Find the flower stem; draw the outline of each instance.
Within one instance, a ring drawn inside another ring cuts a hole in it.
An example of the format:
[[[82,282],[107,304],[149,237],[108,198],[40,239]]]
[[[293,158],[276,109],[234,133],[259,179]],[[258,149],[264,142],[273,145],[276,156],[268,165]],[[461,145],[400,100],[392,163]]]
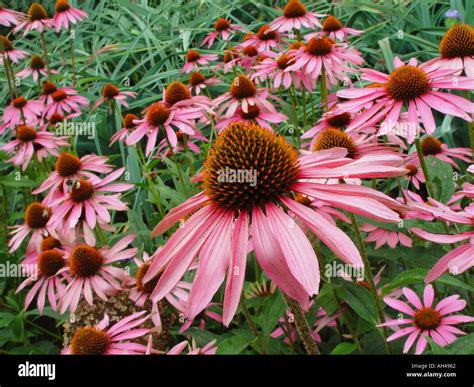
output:
[[[185,184],[181,169],[176,159],[175,154],[173,150],[173,148],[169,140],[168,136],[165,131],[165,136],[166,140],[169,150],[170,157],[173,162],[175,165],[178,172],[178,176],[184,193],[188,196],[189,196],[189,192],[188,191]]]
[[[365,267],[365,276],[369,285],[370,290],[373,295],[375,300],[375,304],[378,317],[379,323],[383,323],[384,320],[383,309],[380,298],[377,292],[376,286],[371,272],[370,263],[367,256],[364,243],[357,220],[354,214],[349,213],[350,219],[355,232],[357,241],[359,245],[359,249],[361,256],[363,262]],[[387,342],[387,327],[382,327],[381,331],[387,351],[390,355],[392,352],[391,344]]]
[[[287,303],[289,308],[295,319],[295,324],[298,332],[303,342],[306,351],[308,355],[316,355],[320,354],[319,350],[316,343],[314,339],[310,328],[305,316],[301,308],[297,302],[293,299],[286,295],[283,295]]]
[[[418,156],[423,173],[425,178],[427,190],[430,197],[434,198],[434,192],[428,169],[424,157],[422,148],[421,143],[419,138],[415,138],[415,144]]]
[[[252,333],[257,340],[259,344],[261,350],[263,354],[266,354],[267,352],[266,348],[262,339],[259,334],[254,322],[253,321],[245,302],[245,301],[243,294],[240,301],[240,305],[245,318],[249,326]]]
[[[41,45],[43,50],[44,56],[45,61],[48,75],[48,79],[49,81],[51,77],[51,73],[48,55],[46,47],[46,44],[44,36],[44,32],[43,30],[40,34]]]
[[[323,103],[323,112],[326,112],[328,109],[328,94],[326,78],[326,72],[323,64],[321,69],[320,82],[320,89],[321,99]]]
[[[70,49],[72,65],[73,77],[72,82],[73,80],[73,86],[75,89],[76,83],[76,75],[75,62],[74,43],[74,31],[70,29],[69,32]]]

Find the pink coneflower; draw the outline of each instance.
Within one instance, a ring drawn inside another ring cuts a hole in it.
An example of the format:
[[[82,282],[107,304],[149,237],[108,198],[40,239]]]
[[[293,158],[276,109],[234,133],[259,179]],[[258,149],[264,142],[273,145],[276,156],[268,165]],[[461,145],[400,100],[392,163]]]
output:
[[[19,96],[11,101],[9,105],[5,108],[2,119],[3,123],[1,126],[2,129],[8,128],[12,129],[21,124],[27,125],[31,125],[35,124],[40,116],[42,115],[44,108],[43,104],[39,101],[25,99],[23,96]]]
[[[106,224],[110,223],[110,217],[109,210],[122,211],[128,210],[126,204],[121,201],[118,194],[134,187],[132,184],[120,183],[114,183],[123,173],[126,168],[120,168],[101,179],[94,177],[87,179],[81,179],[74,182],[70,192],[64,192],[59,198],[52,200],[51,205],[55,210],[50,220],[50,225],[54,228],[62,227],[67,228],[74,228],[80,221],[84,229],[84,233],[92,234],[98,220],[102,223]],[[106,193],[117,193],[112,195],[106,195]]]
[[[257,79],[261,81],[268,79],[273,79],[273,88],[278,89],[281,85],[287,90],[292,84],[299,88],[302,83],[308,91],[312,91],[314,87],[314,80],[312,79],[302,71],[294,71],[290,72],[284,71],[290,66],[295,63],[296,59],[294,55],[290,54],[283,54],[278,57],[274,57],[269,53],[265,53],[269,55],[255,66],[251,76],[252,79]]]
[[[53,133],[46,131],[37,131],[32,127],[24,125],[18,125],[16,133],[16,138],[0,148],[0,150],[4,151],[11,155],[14,154],[12,158],[6,161],[12,163],[16,166],[20,166],[24,172],[35,154],[37,159],[41,163],[48,155],[59,156],[58,148],[70,146],[67,136],[56,137]]]
[[[454,74],[459,75],[465,74],[466,76],[474,77],[474,28],[467,24],[455,24],[448,30],[442,39],[439,48],[440,57],[431,60],[426,63],[440,69],[449,69],[456,70]]]
[[[178,141],[176,146],[172,148],[174,154],[184,151],[189,150],[197,154],[201,154],[201,149],[191,140],[196,140],[204,142],[209,142],[209,140],[203,135],[201,131],[195,129],[195,133],[191,135],[186,134],[180,131],[176,132],[176,134]],[[162,159],[165,159],[170,153],[170,149],[166,139],[162,139],[159,144],[156,153],[161,155]]]
[[[63,115],[74,112],[81,112],[81,106],[88,106],[89,102],[87,98],[79,95],[77,95],[77,91],[72,88],[68,87],[64,87],[56,90],[50,96],[46,96],[47,103],[44,114],[47,119],[50,119],[53,114],[57,113]]]
[[[54,193],[59,190],[63,193],[68,192],[69,188],[67,184],[69,181],[73,181],[81,179],[88,179],[98,177],[93,173],[108,173],[112,171],[112,166],[107,164],[108,158],[106,157],[94,155],[87,155],[80,158],[68,152],[63,152],[58,157],[55,164],[55,169],[41,185],[41,186],[32,192],[32,193],[36,195],[49,189],[51,190],[46,199],[50,199]]]
[[[405,233],[391,229],[387,229],[370,224],[365,224],[361,226],[361,231],[368,233],[365,239],[368,242],[375,242],[375,249],[381,248],[385,243],[392,248],[395,248],[399,243],[406,247],[412,247],[412,240]]]
[[[23,14],[14,10],[7,9],[0,6],[0,25],[8,27],[13,26],[18,24],[25,19],[26,15]]]
[[[265,111],[260,109],[257,105],[253,105],[248,107],[248,112],[244,112],[240,106],[233,116],[227,117],[221,117],[217,118],[217,123],[214,128],[221,130],[226,127],[229,123],[235,122],[239,122],[250,123],[255,122],[259,125],[266,128],[273,129],[269,123],[277,124],[288,120],[288,117],[285,115],[276,111]]]
[[[281,39],[280,34],[276,31],[271,29],[269,25],[262,25],[256,34],[252,34],[245,39],[240,45],[242,47],[252,46],[256,48],[260,53],[270,51],[275,48],[281,50]]]
[[[311,128],[301,136],[302,139],[306,139],[315,137],[319,134],[324,130],[330,128],[336,128],[344,131],[355,117],[355,114],[346,113],[342,113],[338,114],[333,110],[329,110],[328,112],[324,113],[322,117],[317,121],[316,125]]]
[[[83,355],[141,355],[146,354],[149,349],[148,346],[131,341],[131,340],[140,338],[150,333],[150,329],[146,328],[140,328],[149,318],[149,316],[142,317],[147,311],[142,311],[133,314],[119,321],[107,329],[109,325],[109,318],[106,313],[100,323],[93,327],[83,327],[78,329],[72,337],[70,346],[62,351],[62,354]]]
[[[195,134],[194,124],[194,120],[201,117],[202,113],[200,108],[173,109],[168,108],[163,102],[155,102],[147,108],[144,118],[133,122],[138,126],[129,134],[126,140],[126,145],[135,145],[146,135],[148,138],[146,149],[147,157],[154,150],[159,132],[164,129],[166,137],[172,147],[176,147],[178,140],[175,131],[180,130],[184,133],[191,135]]]
[[[288,322],[289,317],[293,315],[290,310],[285,310],[286,317],[279,318],[279,327],[274,330],[270,335],[271,337],[276,338],[284,337],[283,342],[286,344],[290,345],[297,342],[297,331],[294,323]],[[320,307],[316,314],[316,319],[311,329],[311,334],[314,340],[319,343],[321,342],[321,337],[319,333],[323,328],[328,327],[332,327],[336,326],[336,321],[340,315],[339,312],[332,316],[329,316],[327,312],[321,307]]]
[[[213,340],[207,344],[202,347],[203,348],[198,347],[194,339],[193,339],[190,345],[186,340],[176,345],[167,352],[167,355],[177,355],[181,354],[187,347],[188,351],[187,355],[214,355],[218,348],[216,344],[218,340]]]
[[[398,121],[403,106],[408,108],[408,122],[418,124],[419,116],[427,133],[433,133],[436,127],[431,109],[437,110],[442,113],[456,116],[470,122],[472,120],[468,114],[474,112],[474,104],[459,96],[439,91],[440,88],[458,90],[469,90],[474,88],[474,79],[466,77],[454,76],[452,70],[435,70],[428,68],[425,63],[419,66],[416,59],[411,59],[409,64],[404,64],[397,56],[394,60],[395,70],[389,75],[370,69],[362,69],[362,79],[376,83],[377,87],[363,88],[352,88],[338,91],[336,96],[351,100],[339,104],[338,108],[344,111],[358,112],[368,103],[373,103],[371,107],[363,111],[350,125],[348,131],[370,123],[377,123],[383,120],[382,126],[384,133],[390,133]]]
[[[423,171],[419,163],[408,163],[403,166],[410,171],[402,178],[409,180],[418,191],[420,188],[420,183],[424,184],[426,181],[424,176]]]
[[[209,66],[209,61],[214,61],[218,59],[218,55],[214,54],[202,54],[195,50],[191,49],[186,53],[185,59],[185,63],[180,72],[190,73],[192,71],[199,71],[201,66]]]
[[[188,87],[183,83],[178,81],[174,81],[167,86],[163,91],[163,102],[168,109],[175,110],[193,108],[199,108],[201,112],[200,120],[206,120],[206,113],[213,116],[214,112],[211,108],[212,104],[212,100],[206,96],[197,95],[193,97]]]
[[[190,91],[194,91],[195,95],[199,95],[203,89],[204,89],[208,86],[218,84],[222,82],[216,77],[212,77],[206,78],[204,75],[199,72],[193,72],[190,76],[189,81],[190,87]]]
[[[53,25],[53,19],[49,18],[47,12],[41,4],[35,2],[31,4],[29,8],[26,16],[26,20],[23,21],[16,26],[13,31],[15,34],[22,30],[24,30],[23,36],[26,36],[30,31],[34,30],[38,30],[40,33],[44,31],[45,28],[51,28]]]
[[[394,309],[410,316],[409,318],[400,318],[388,321],[378,326],[396,326],[410,324],[410,326],[398,330],[386,339],[390,341],[409,335],[404,346],[403,353],[407,353],[418,338],[415,353],[422,354],[427,346],[427,342],[426,337],[431,337],[435,343],[443,347],[455,341],[457,335],[466,334],[452,325],[474,321],[473,317],[461,315],[450,315],[453,313],[463,310],[466,306],[466,301],[459,299],[459,295],[455,295],[442,299],[434,308],[432,307],[435,296],[435,293],[432,285],[428,285],[424,288],[423,303],[415,292],[407,287],[402,289],[404,295],[408,301],[415,309],[405,302],[388,297],[384,298],[385,303]]]
[[[437,243],[446,244],[451,244],[459,242],[467,241],[467,243],[462,244],[452,250],[438,261],[425,278],[425,282],[428,283],[433,281],[438,278],[447,271],[454,275],[458,275],[466,271],[470,268],[474,266],[474,231],[461,232],[455,235],[433,234],[418,228],[413,228],[411,231],[423,239]],[[470,224],[474,223],[472,220]]]
[[[67,272],[72,278],[64,292],[63,296],[60,302],[60,313],[63,314],[69,308],[70,313],[74,313],[82,295],[89,305],[93,305],[93,293],[103,300],[107,300],[107,296],[121,289],[121,282],[125,281],[127,277],[127,273],[123,269],[113,266],[112,263],[134,257],[137,252],[137,248],[126,248],[134,239],[135,235],[128,235],[120,240],[110,248],[103,247],[98,249],[87,244],[80,244],[74,247],[67,256],[68,264]]]
[[[120,141],[125,142],[126,139],[131,132],[135,129],[137,125],[138,124],[134,123],[140,119],[137,115],[129,113],[127,113],[123,119],[123,128],[119,130],[115,133],[112,136],[110,142],[110,146],[114,144],[115,142]]]
[[[298,0],[289,0],[283,10],[284,15],[273,20],[270,24],[271,30],[278,30],[279,32],[283,32],[297,30],[301,30],[303,27],[310,28],[323,27],[317,17],[326,16],[323,14],[319,14],[312,12],[308,12],[306,8],[302,2]]]
[[[232,82],[229,91],[214,99],[214,105],[218,106],[221,105],[217,113],[219,116],[226,110],[225,117],[232,117],[240,106],[244,113],[248,113],[250,106],[256,106],[265,111],[271,112],[275,112],[276,110],[272,104],[266,99],[270,97],[268,90],[256,87],[255,83],[251,79],[244,75],[238,75]]]
[[[406,170],[396,167],[403,161],[399,158],[373,156],[354,161],[343,157],[348,152],[344,149],[319,152],[300,157],[284,138],[267,129],[254,124],[233,123],[220,133],[205,161],[202,176],[203,191],[171,211],[154,229],[152,235],[162,234],[179,220],[190,215],[183,226],[175,232],[161,250],[154,255],[154,259],[144,279],[145,283],[163,271],[152,295],[153,299],[160,300],[173,288],[198,255],[199,264],[185,313],[191,320],[207,306],[228,273],[223,308],[224,325],[229,324],[236,310],[244,281],[250,222],[252,231],[252,241],[257,259],[266,274],[285,293],[307,309],[310,296],[319,293],[319,270],[316,255],[306,235],[283,208],[287,208],[345,262],[357,266],[363,266],[359,252],[348,236],[310,208],[293,200],[294,195],[299,192],[321,200],[330,205],[380,220],[396,222],[400,216],[386,206],[400,210],[405,207],[383,194],[366,187],[339,185],[314,184],[310,179],[354,177],[371,177],[403,174]],[[228,175],[229,171],[247,171],[247,176],[238,180]]]
[[[42,58],[38,55],[32,56],[28,67],[21,71],[16,74],[19,78],[26,78],[32,76],[33,80],[36,81],[43,76],[43,77],[47,76],[47,72],[46,65]],[[59,73],[56,71],[51,71],[54,73]]]
[[[433,156],[451,165],[455,169],[459,168],[456,163],[453,159],[455,158],[469,163],[472,159],[472,152],[470,148],[449,148],[448,145],[444,144],[437,138],[433,136],[427,136],[422,139],[421,144],[422,150],[425,157],[429,156]],[[420,161],[416,152],[406,158],[407,162],[409,162],[418,166],[420,165]]]
[[[25,51],[17,49],[15,49],[12,43],[9,39],[2,35],[0,35],[0,53],[2,54],[0,57],[0,64],[3,64],[4,56],[5,54],[13,63],[17,63],[22,59],[26,58],[29,54]],[[3,43],[3,47],[2,49],[2,45]]]
[[[27,294],[25,301],[25,308],[26,310],[37,295],[37,308],[42,315],[46,299],[46,292],[50,305],[55,312],[58,306],[58,302],[64,293],[65,287],[63,283],[66,277],[62,269],[67,266],[67,262],[64,257],[64,251],[54,248],[53,249],[45,250],[40,253],[37,258],[37,271],[33,273],[24,281],[20,284],[16,291],[16,294],[26,287],[34,284]]]
[[[347,41],[349,35],[359,35],[363,33],[363,31],[350,28],[344,26],[340,20],[330,14],[324,21],[322,27],[323,28],[322,32],[316,32],[305,35],[305,39],[309,40],[314,37],[320,36],[326,36],[334,40]]]
[[[70,24],[75,24],[80,21],[84,20],[88,15],[88,13],[84,11],[71,7],[67,0],[57,0],[55,6],[55,13],[53,19],[53,26],[58,34],[61,28],[68,29]]]
[[[109,83],[103,86],[102,91],[102,97],[97,100],[94,104],[94,109],[96,108],[105,102],[110,101],[108,102],[115,101],[119,104],[127,108],[129,106],[126,100],[127,97],[134,98],[137,94],[136,92],[128,91],[121,91],[116,85]]]
[[[14,226],[14,230],[10,233],[13,235],[8,244],[10,248],[9,253],[16,251],[20,246],[24,239],[31,233],[31,236],[28,245],[27,250],[31,250],[32,247],[39,246],[44,236],[47,236],[51,234],[51,229],[48,224],[51,216],[51,209],[42,203],[34,202],[29,204],[25,212],[25,224],[18,226]]]
[[[284,70],[287,72],[301,69],[313,79],[317,79],[324,74],[329,85],[334,85],[339,81],[350,81],[346,74],[352,72],[356,71],[347,65],[350,64],[358,66],[363,63],[363,59],[360,55],[359,51],[342,44],[337,44],[331,39],[324,37],[317,38],[315,37],[309,40],[306,45],[296,50],[291,50],[288,52],[297,58],[295,62]]]
[[[216,38],[219,36],[224,40],[227,41],[238,31],[244,31],[240,26],[236,24],[232,24],[227,20],[223,18],[219,18],[215,24],[215,31],[208,33],[200,45],[203,46],[207,43],[208,44],[208,48],[212,46]]]
[[[227,67],[232,66],[232,67],[237,65],[246,70],[244,71],[250,72],[254,65],[261,59],[261,55],[259,55],[259,52],[256,46],[249,45],[245,47],[238,47],[239,49],[234,56],[233,60],[226,64]]]

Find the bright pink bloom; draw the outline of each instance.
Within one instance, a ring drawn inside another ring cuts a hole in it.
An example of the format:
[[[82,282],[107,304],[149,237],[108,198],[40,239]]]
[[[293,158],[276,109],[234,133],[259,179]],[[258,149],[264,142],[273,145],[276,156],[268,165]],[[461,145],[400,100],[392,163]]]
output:
[[[21,21],[25,20],[26,16],[25,14],[12,10],[1,7],[0,8],[0,25],[8,27],[15,25],[18,25]]]
[[[128,108],[128,104],[126,100],[126,97],[135,98],[137,94],[136,92],[128,91],[122,91],[117,87],[113,84],[109,83],[105,84],[102,90],[102,97],[97,100],[94,104],[93,109],[97,108],[99,106],[105,102],[110,101],[116,101],[118,104]]]
[[[202,176],[203,191],[172,210],[153,230],[153,236],[162,234],[181,219],[189,216],[182,227],[178,228],[161,250],[157,252],[144,279],[145,283],[155,277],[157,273],[163,272],[152,294],[153,299],[160,300],[173,288],[198,256],[198,267],[186,310],[187,317],[192,319],[207,306],[228,274],[223,309],[223,322],[228,326],[237,308],[242,289],[249,243],[249,230],[252,229],[252,242],[258,262],[271,280],[306,309],[309,305],[309,297],[319,292],[319,269],[315,253],[304,232],[283,209],[283,205],[346,263],[359,267],[363,265],[359,252],[349,237],[317,212],[294,199],[294,194],[299,192],[333,206],[365,216],[391,222],[399,221],[399,215],[389,208],[401,210],[406,207],[381,193],[366,187],[341,184],[330,185],[313,183],[310,179],[356,177],[378,177],[403,174],[405,170],[398,167],[403,159],[390,156],[367,156],[355,161],[344,157],[347,151],[339,148],[298,157],[297,153],[284,139],[267,129],[254,125],[231,124],[218,136],[209,153]],[[229,181],[225,174],[227,170],[240,170],[247,167],[238,160],[253,166],[258,181]]]
[[[273,49],[277,49],[281,51],[281,43],[282,41],[279,32],[271,29],[269,25],[262,25],[256,34],[251,34],[245,37],[245,40],[239,45],[244,48],[250,46],[255,46],[259,53],[264,53],[272,50]]]
[[[470,268],[474,266],[474,231],[461,232],[461,233],[455,235],[433,234],[418,228],[413,228],[411,231],[423,239],[437,243],[446,244],[451,244],[459,242],[467,241],[467,242],[453,249],[439,260],[426,276],[425,281],[427,283],[434,281],[447,271],[454,275],[458,275],[466,271]]]
[[[253,105],[248,108],[248,112],[244,112],[240,106],[232,116],[228,117],[225,116],[217,118],[217,123],[214,128],[221,130],[225,128],[229,123],[236,122],[241,122],[248,123],[255,122],[259,125],[266,128],[273,129],[270,124],[277,124],[288,120],[288,117],[285,115],[276,111],[269,111],[261,110],[257,105]]]
[[[128,113],[123,118],[123,128],[119,130],[114,134],[112,136],[110,140],[110,146],[114,144],[115,142],[120,141],[125,142],[129,134],[135,129],[137,125],[135,122],[140,120],[140,118],[134,114]]]
[[[179,130],[189,135],[195,134],[195,120],[203,116],[200,108],[189,108],[177,109],[169,108],[162,102],[155,102],[145,110],[145,115],[143,119],[134,121],[136,127],[129,135],[126,140],[126,145],[135,145],[146,135],[148,139],[146,149],[146,156],[150,155],[154,150],[159,132],[164,129],[166,137],[172,147],[176,147],[178,143],[178,139],[175,131]]]
[[[13,129],[20,124],[29,125],[34,125],[42,114],[44,110],[43,104],[39,101],[31,100],[26,100],[24,97],[20,96],[11,101],[11,102],[5,109],[2,118],[3,123],[0,127],[0,133],[2,133],[4,129],[8,128]]]
[[[368,234],[365,239],[368,242],[375,242],[375,249],[379,248],[386,244],[392,248],[395,248],[399,243],[406,247],[412,247],[412,240],[405,233],[398,231],[387,229],[382,228],[371,224],[365,224],[361,226],[361,231],[369,233]]]
[[[64,251],[56,248],[42,251],[38,256],[36,265],[36,270],[24,281],[20,284],[16,291],[16,294],[26,287],[34,284],[27,294],[25,301],[25,308],[26,310],[37,295],[37,308],[42,315],[47,295],[51,308],[56,311],[58,306],[58,301],[63,295],[65,289],[64,282],[68,277],[65,274],[63,268],[67,266],[67,262],[64,256]]]
[[[78,223],[82,224],[86,241],[90,244],[94,244],[95,240],[92,230],[94,230],[97,222],[107,224],[111,221],[109,210],[122,211],[127,211],[127,205],[119,199],[120,193],[128,190],[134,187],[134,184],[114,183],[123,173],[126,169],[123,167],[111,173],[104,178],[91,177],[90,179],[81,179],[74,182],[70,192],[65,192],[57,198],[52,200],[50,204],[54,211],[49,224],[55,229],[60,228],[71,229],[75,228]],[[111,192],[116,194],[110,195],[106,195]]]
[[[108,295],[112,294],[122,289],[122,282],[126,281],[128,277],[127,273],[123,269],[113,266],[112,263],[132,258],[137,254],[137,248],[126,248],[134,239],[135,235],[129,235],[119,240],[112,248],[103,247],[98,249],[87,244],[78,244],[66,255],[69,265],[66,271],[72,278],[64,292],[60,302],[60,313],[64,314],[69,307],[69,312],[74,314],[82,295],[89,305],[93,305],[93,293],[106,302]]]
[[[16,74],[18,78],[26,78],[32,76],[33,80],[36,82],[39,78],[47,76],[47,70],[46,65],[42,58],[37,55],[32,56],[28,67],[21,71]],[[51,70],[51,73],[56,74],[60,73],[56,70]]]
[[[195,133],[192,135],[186,135],[179,131],[177,133],[178,143],[173,149],[174,154],[188,150],[190,150],[197,154],[201,154],[201,149],[191,140],[196,140],[204,142],[209,142],[209,140],[203,135],[201,131],[195,129]],[[162,139],[158,145],[156,154],[161,154],[161,158],[164,159],[170,154],[170,149],[167,143],[166,139]]]
[[[58,34],[61,28],[68,29],[70,24],[75,24],[80,21],[84,20],[88,15],[88,13],[84,11],[71,7],[67,0],[57,0],[55,7],[55,13],[53,19],[53,26]]]
[[[140,328],[149,318],[149,316],[142,317],[147,311],[141,311],[124,318],[107,329],[110,320],[106,313],[102,321],[97,325],[93,327],[83,327],[78,329],[73,336],[69,347],[64,349],[61,353],[71,355],[144,355],[150,351],[149,346],[131,341],[142,337],[150,333],[150,329],[146,328]]]
[[[50,202],[53,196],[58,190],[60,194],[68,192],[68,182],[84,179],[98,178],[94,173],[108,173],[112,171],[112,166],[107,163],[108,157],[94,155],[93,154],[84,156],[80,159],[76,156],[68,152],[64,152],[59,155],[55,165],[55,169],[41,185],[41,186],[32,192],[32,193],[36,195],[49,189],[50,191],[46,198],[47,202]]]
[[[387,338],[389,342],[405,336],[409,335],[404,346],[403,353],[407,353],[418,338],[415,353],[422,354],[427,346],[427,342],[426,337],[431,337],[435,343],[443,347],[450,344],[456,340],[456,335],[466,334],[452,325],[474,321],[474,317],[459,315],[452,315],[452,313],[463,310],[466,306],[466,301],[459,299],[459,295],[454,295],[443,299],[433,308],[435,293],[432,285],[428,285],[424,288],[423,303],[414,291],[408,288],[402,289],[404,295],[408,301],[415,309],[412,308],[408,303],[388,297],[384,298],[385,303],[392,308],[409,316],[408,318],[400,318],[387,321],[377,326],[396,326],[409,324],[410,326],[398,330],[393,334]]]
[[[77,94],[77,91],[72,88],[68,87],[58,89],[50,95],[44,96],[42,98],[44,97],[46,101],[46,108],[44,114],[47,119],[50,119],[54,114],[58,114],[65,115],[72,112],[76,113],[81,111],[81,106],[88,106],[89,102],[87,98]]]
[[[207,43],[208,44],[208,48],[212,46],[216,38],[219,36],[224,40],[227,41],[238,31],[244,31],[240,26],[236,24],[232,24],[227,20],[223,18],[219,18],[215,24],[215,31],[208,33],[200,45],[203,46]]]
[[[329,15],[324,21],[322,26],[323,30],[320,32],[315,32],[305,35],[305,39],[308,40],[316,36],[327,36],[334,40],[347,41],[350,34],[355,36],[360,35],[364,32],[363,31],[351,28],[345,27],[338,19],[333,16]]]
[[[186,61],[180,72],[190,73],[192,71],[199,71],[201,66],[209,66],[209,61],[214,61],[218,59],[218,55],[214,54],[202,54],[195,50],[191,49],[186,54],[185,61]]]
[[[322,26],[318,18],[326,15],[307,11],[305,6],[298,0],[289,0],[283,11],[284,15],[277,18],[270,23],[271,30],[276,30],[280,32],[285,32],[289,31],[300,30],[304,27],[313,29],[314,28]]]
[[[286,68],[285,72],[299,70],[303,70],[307,75],[316,80],[324,74],[326,80],[329,85],[335,85],[339,81],[351,82],[347,74],[357,72],[354,68],[347,66],[350,64],[357,66],[361,65],[363,61],[359,51],[353,48],[349,48],[344,44],[337,44],[330,39],[323,37],[321,38],[313,38],[308,41],[306,45],[296,50],[290,50],[289,54],[293,55],[297,58],[295,63]]]
[[[3,36],[0,36],[0,53],[2,54],[0,57],[0,64],[3,64],[4,59],[4,55],[6,55],[12,63],[17,63],[22,59],[26,58],[29,54],[25,51],[17,49],[15,49],[11,41],[7,38]],[[2,48],[2,43],[3,45],[3,51]]]
[[[49,18],[47,12],[41,4],[35,2],[30,5],[26,18],[16,25],[13,31],[15,34],[24,29],[23,36],[25,36],[31,31],[36,30],[42,33],[45,28],[52,28],[53,24],[53,19]]]
[[[6,161],[12,163],[16,166],[20,166],[24,172],[35,154],[37,159],[41,163],[48,155],[58,156],[60,147],[70,147],[67,136],[56,137],[53,133],[46,131],[37,131],[32,127],[24,125],[17,126],[17,134],[16,138],[0,148],[0,150],[4,151],[11,155],[14,154],[12,158]]]
[[[211,77],[207,78],[202,75],[201,73],[197,72],[193,72],[190,76],[189,81],[190,85],[189,89],[191,90],[189,91],[194,91],[195,95],[200,95],[201,91],[207,87],[208,86],[217,84],[221,83],[220,79],[216,77]]]
[[[474,103],[456,95],[438,91],[438,89],[469,90],[474,88],[474,78],[455,76],[452,70],[434,70],[422,63],[419,67],[416,59],[411,59],[407,66],[397,56],[394,60],[395,70],[389,75],[370,69],[362,69],[362,79],[379,84],[381,86],[366,88],[352,88],[338,91],[337,96],[351,100],[338,105],[339,109],[350,112],[358,112],[368,103],[372,103],[371,107],[363,111],[349,126],[348,130],[376,124],[383,120],[379,134],[391,133],[398,120],[403,106],[408,108],[408,122],[417,125],[420,117],[426,132],[433,133],[436,127],[431,108],[445,114],[453,115],[470,122],[472,118],[466,113],[474,113]]]
[[[186,340],[176,345],[167,352],[167,355],[177,355],[182,354],[183,350],[187,348],[188,350],[187,355],[214,355],[218,348],[216,344],[217,340],[213,340],[201,348],[198,347],[194,339],[190,345]]]

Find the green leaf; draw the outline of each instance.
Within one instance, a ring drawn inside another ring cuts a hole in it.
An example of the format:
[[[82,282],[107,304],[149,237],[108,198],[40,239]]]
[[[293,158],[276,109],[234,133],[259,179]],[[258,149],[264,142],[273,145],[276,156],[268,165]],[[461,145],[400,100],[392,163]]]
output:
[[[474,333],[461,337],[451,344],[444,348],[451,354],[468,355],[474,355]]]
[[[331,353],[331,355],[339,355],[350,354],[354,352],[357,348],[355,344],[353,343],[344,342],[339,344],[335,347]]]
[[[455,185],[453,177],[453,170],[451,166],[447,163],[440,160],[433,156],[428,156],[426,159],[426,164],[429,171],[431,180],[433,184],[434,194],[434,198],[439,201],[443,203],[447,203],[452,197],[455,189]]]
[[[269,334],[275,327],[277,325],[278,321],[283,315],[287,306],[280,292],[276,291],[273,295],[265,299],[260,317],[260,325],[265,336]]]
[[[365,320],[373,324],[377,323],[376,311],[375,302],[373,297],[371,293],[364,287],[355,285],[349,282],[347,282],[346,286],[338,289],[337,292],[338,298],[345,301],[354,311],[358,315]]]
[[[247,331],[249,335],[240,334],[231,336],[231,337],[224,340],[219,343],[217,354],[238,354],[248,347],[250,343],[254,340],[254,338],[251,332]]]

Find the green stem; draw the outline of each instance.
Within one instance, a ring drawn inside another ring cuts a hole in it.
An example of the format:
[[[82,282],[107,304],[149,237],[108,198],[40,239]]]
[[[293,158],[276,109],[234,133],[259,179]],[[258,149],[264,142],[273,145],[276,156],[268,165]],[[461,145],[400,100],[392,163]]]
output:
[[[320,354],[319,350],[313,336],[307,320],[302,310],[297,301],[294,300],[285,294],[284,297],[287,303],[289,308],[295,319],[295,324],[298,332],[303,342],[306,351],[308,355],[316,355]]]
[[[328,94],[326,78],[326,72],[324,67],[323,65],[321,69],[320,82],[320,87],[321,99],[323,102],[323,110],[325,113],[328,109]]]
[[[415,144],[418,156],[423,173],[425,178],[427,190],[430,197],[434,198],[434,192],[428,169],[425,161],[423,152],[420,139],[416,137],[415,142]]]
[[[255,324],[253,321],[245,302],[245,300],[243,294],[240,301],[240,305],[242,309],[245,318],[247,322],[252,333],[257,340],[259,344],[261,350],[263,354],[266,354],[267,352],[266,348],[262,339],[259,334]]]
[[[370,290],[374,296],[375,302],[379,323],[383,323],[384,321],[383,309],[382,305],[381,300],[377,292],[376,286],[373,278],[371,270],[370,263],[367,256],[364,243],[357,220],[354,214],[349,213],[350,219],[355,232],[357,241],[359,245],[359,249],[363,263],[365,267],[365,276],[368,282]],[[387,342],[388,331],[386,327],[382,327],[381,331],[387,351],[390,355],[392,352],[391,344]]]
[[[43,50],[45,62],[46,64],[48,76],[48,80],[50,80],[51,76],[51,72],[50,67],[48,55],[46,47],[46,44],[44,36],[44,32],[43,30],[40,34],[41,45]]]
[[[75,62],[74,43],[73,32],[70,28],[69,32],[70,48],[72,65],[73,77],[73,86],[75,89],[76,83],[76,75]]]
[[[165,133],[165,137],[169,150],[170,158],[173,162],[175,165],[178,172],[178,176],[184,193],[189,197],[189,193],[186,187],[180,166],[177,162],[175,155],[167,134]]]

